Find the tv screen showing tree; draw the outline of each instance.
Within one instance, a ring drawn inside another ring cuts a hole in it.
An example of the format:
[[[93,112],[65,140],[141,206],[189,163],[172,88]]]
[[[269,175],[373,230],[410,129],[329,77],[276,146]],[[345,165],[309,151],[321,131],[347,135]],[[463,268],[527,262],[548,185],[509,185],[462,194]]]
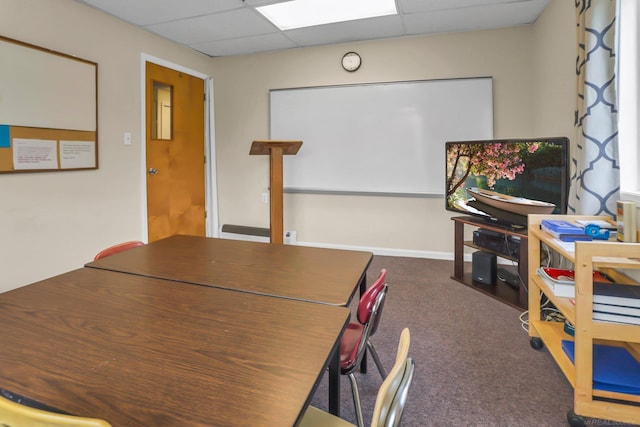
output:
[[[525,224],[527,215],[531,213],[554,214],[566,214],[569,182],[569,143],[567,138],[541,138],[537,139],[521,139],[470,141],[454,141],[446,143],[446,210],[479,216],[489,220]]]

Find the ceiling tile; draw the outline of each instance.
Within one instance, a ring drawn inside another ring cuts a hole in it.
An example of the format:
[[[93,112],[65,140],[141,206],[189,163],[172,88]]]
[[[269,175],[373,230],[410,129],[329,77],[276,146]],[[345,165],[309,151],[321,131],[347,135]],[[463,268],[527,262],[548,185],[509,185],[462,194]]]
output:
[[[257,7],[278,3],[282,3],[291,0],[244,0],[245,3],[250,6]]]
[[[417,13],[405,15],[404,21],[407,33],[413,35],[429,33],[439,33],[457,31],[465,31],[508,27],[532,23],[539,15],[538,7],[532,1],[507,4],[444,10],[427,13]],[[547,0],[540,0],[546,4]],[[500,13],[509,11],[511,13]]]
[[[300,29],[290,30],[286,31],[286,36],[301,46],[310,46],[339,43],[370,39],[375,39],[393,37],[397,37],[405,34],[401,17],[397,15],[392,15],[355,21],[344,22]]]
[[[180,43],[188,44],[197,43],[273,33],[280,31],[257,12],[248,8],[226,12],[160,24],[145,26],[148,30]]]
[[[242,0],[182,0],[178,1],[174,0],[81,0],[85,3],[114,15],[120,17],[133,24],[142,26],[171,21],[245,7]]]
[[[76,0],[171,40],[212,56],[225,56],[308,46],[312,46],[413,35],[496,28],[520,25],[534,22],[551,0],[396,0],[399,7],[399,15],[358,20],[285,31],[281,31],[257,11],[256,7],[289,0]]]
[[[255,53],[276,50],[283,50],[298,47],[293,42],[280,33],[274,33],[265,35],[232,39],[193,44],[192,47],[196,50],[213,57],[221,56],[238,55]]]
[[[540,0],[425,0],[399,0],[399,5],[403,13],[412,13],[427,12],[450,9],[455,9],[473,7],[481,7],[511,3],[535,3]],[[546,2],[547,0],[542,0]]]

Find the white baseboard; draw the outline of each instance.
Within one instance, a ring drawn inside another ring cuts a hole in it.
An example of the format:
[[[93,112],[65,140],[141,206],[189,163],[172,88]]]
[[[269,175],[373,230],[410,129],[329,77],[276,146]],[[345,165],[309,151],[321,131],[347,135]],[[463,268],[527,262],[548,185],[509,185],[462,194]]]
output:
[[[442,260],[454,260],[454,254],[450,252],[425,251],[375,247],[334,244],[296,241],[295,236],[295,232],[286,232],[289,233],[294,233],[293,241],[289,242],[287,240],[288,234],[285,238],[285,243],[302,246],[337,249],[364,251],[373,253],[374,255],[385,256],[405,257],[431,259]],[[269,238],[264,234],[269,232],[267,228],[246,227],[229,225],[229,226],[222,226],[220,232],[220,238],[243,240],[258,242],[270,242]],[[472,257],[471,253],[464,253],[464,262],[472,262]],[[499,258],[497,263],[509,263],[510,261]],[[223,230],[227,227],[233,232],[227,232]],[[244,229],[250,230],[235,230],[233,227]],[[260,235],[257,235],[258,231]]]
[[[336,249],[353,250],[371,252],[375,255],[384,256],[406,257],[430,259],[445,260],[454,261],[454,254],[449,252],[441,252],[427,251],[411,250],[387,248],[360,246],[344,245],[323,243],[305,242],[298,241],[296,244],[302,246]],[[498,264],[512,265],[514,261],[498,257]],[[464,253],[464,262],[472,262],[472,253]]]
[[[426,251],[410,250],[387,248],[360,246],[345,245],[322,243],[306,242],[298,241],[296,245],[303,246],[350,250],[354,250],[371,252],[375,255],[386,256],[408,257],[447,260],[454,260],[453,253],[441,252]],[[469,261],[471,261],[471,255],[469,254]],[[467,257],[465,254],[465,261]]]

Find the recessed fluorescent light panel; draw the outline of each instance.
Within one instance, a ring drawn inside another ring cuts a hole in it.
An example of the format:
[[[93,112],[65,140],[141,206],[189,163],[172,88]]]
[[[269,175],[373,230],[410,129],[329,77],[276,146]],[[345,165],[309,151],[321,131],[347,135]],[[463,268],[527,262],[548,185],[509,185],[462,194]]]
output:
[[[353,20],[397,14],[395,0],[294,0],[275,4],[255,8],[281,30],[285,30]]]

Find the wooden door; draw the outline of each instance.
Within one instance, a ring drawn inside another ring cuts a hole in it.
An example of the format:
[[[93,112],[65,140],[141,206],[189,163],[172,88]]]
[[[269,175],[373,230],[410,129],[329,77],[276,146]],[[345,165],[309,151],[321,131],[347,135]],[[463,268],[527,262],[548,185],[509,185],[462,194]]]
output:
[[[200,78],[147,62],[146,67],[146,128],[147,208],[148,238],[150,242],[176,234],[198,235],[202,236],[206,235],[205,216],[205,185],[204,116],[204,80]]]

